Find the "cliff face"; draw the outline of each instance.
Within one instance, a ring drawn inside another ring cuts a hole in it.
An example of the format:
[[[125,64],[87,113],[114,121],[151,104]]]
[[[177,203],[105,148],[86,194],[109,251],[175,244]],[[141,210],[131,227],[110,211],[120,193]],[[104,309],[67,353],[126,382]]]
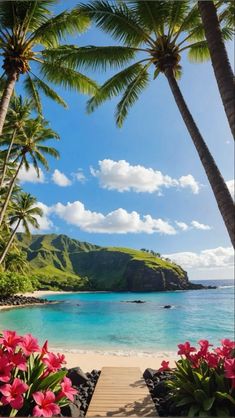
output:
[[[76,289],[80,287],[85,290],[142,291],[157,291],[174,290],[196,288],[189,281],[186,273],[180,266],[145,252],[131,249],[109,247],[105,248],[72,239],[64,235],[35,235],[29,238],[22,234],[18,234],[18,240],[22,248],[27,253],[27,257],[33,272],[38,276],[46,278],[48,284],[54,281],[66,283],[67,288],[76,279],[77,284]]]

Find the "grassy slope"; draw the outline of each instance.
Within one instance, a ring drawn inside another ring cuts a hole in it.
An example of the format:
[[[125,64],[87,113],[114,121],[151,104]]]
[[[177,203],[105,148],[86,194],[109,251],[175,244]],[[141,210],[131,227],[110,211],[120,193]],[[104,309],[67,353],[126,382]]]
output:
[[[125,269],[132,263],[138,261],[142,267],[155,271],[159,271],[166,270],[172,273],[180,279],[185,277],[185,273],[179,266],[156,257],[146,252],[126,248],[112,247],[101,247],[72,239],[64,235],[49,234],[47,235],[33,235],[30,239],[22,234],[18,234],[18,239],[22,247],[22,249],[26,251],[30,265],[34,273],[44,277],[44,284],[49,282],[55,285],[56,281],[65,282],[80,282],[81,287],[95,289],[99,290],[124,289],[126,285],[125,278]]]

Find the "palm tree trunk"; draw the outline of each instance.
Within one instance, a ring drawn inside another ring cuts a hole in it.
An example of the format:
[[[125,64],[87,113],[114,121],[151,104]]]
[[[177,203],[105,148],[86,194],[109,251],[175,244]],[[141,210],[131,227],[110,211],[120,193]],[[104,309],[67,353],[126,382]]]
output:
[[[15,236],[18,228],[20,224],[21,220],[22,219],[19,219],[13,231],[12,232],[12,233],[8,242],[1,256],[0,257],[0,265],[2,264],[5,258],[5,257],[9,250],[11,246]]]
[[[22,158],[20,163],[12,180],[10,184],[10,186],[7,193],[6,198],[0,213],[0,225],[1,227],[4,217],[5,213],[9,203],[13,190],[17,178],[21,167],[22,167],[23,162],[23,158]]]
[[[216,8],[213,1],[208,0],[204,1],[199,1],[198,5],[202,20],[209,49],[213,68],[217,83],[231,131],[235,139],[235,84],[233,72],[228,58],[226,49],[223,40],[219,22],[217,15]]]
[[[11,98],[14,90],[15,84],[17,80],[17,71],[15,71],[9,75],[0,101],[0,137],[2,134],[2,132],[6,116]]]
[[[235,247],[235,232],[234,205],[232,197],[218,168],[202,136],[186,104],[182,94],[172,71],[169,67],[165,72],[167,78],[172,92],[182,117],[199,155],[200,159],[202,163],[213,191],[218,206],[224,221],[232,243]]]
[[[14,143],[15,137],[17,130],[16,128],[15,128],[12,135],[10,144],[9,145],[8,150],[6,156],[4,160],[3,166],[2,175],[0,182],[0,190],[2,186],[3,186],[6,174],[7,169],[7,165],[11,151],[12,147]]]

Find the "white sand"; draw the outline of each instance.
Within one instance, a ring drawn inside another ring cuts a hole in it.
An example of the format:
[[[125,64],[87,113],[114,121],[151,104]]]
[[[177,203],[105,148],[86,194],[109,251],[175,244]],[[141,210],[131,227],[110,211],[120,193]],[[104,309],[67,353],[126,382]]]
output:
[[[170,366],[173,367],[177,358],[176,354],[168,352],[160,352],[156,354],[150,355],[143,355],[145,354],[137,355],[119,355],[103,353],[90,352],[82,353],[64,352],[67,363],[67,368],[74,367],[79,367],[86,372],[86,371],[90,371],[93,369],[100,369],[105,366],[120,367],[139,367],[143,371],[147,368],[151,368],[156,369],[160,367],[162,361],[165,360],[170,362]],[[52,350],[56,353],[56,348]]]

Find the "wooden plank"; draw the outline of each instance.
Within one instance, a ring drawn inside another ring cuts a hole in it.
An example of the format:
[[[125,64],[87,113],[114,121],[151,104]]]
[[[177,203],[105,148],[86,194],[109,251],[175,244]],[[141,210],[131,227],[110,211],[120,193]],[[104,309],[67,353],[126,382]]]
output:
[[[154,405],[146,385],[139,368],[133,367],[103,367],[86,415],[86,417],[105,417],[109,416],[118,417],[154,417],[158,416]]]

